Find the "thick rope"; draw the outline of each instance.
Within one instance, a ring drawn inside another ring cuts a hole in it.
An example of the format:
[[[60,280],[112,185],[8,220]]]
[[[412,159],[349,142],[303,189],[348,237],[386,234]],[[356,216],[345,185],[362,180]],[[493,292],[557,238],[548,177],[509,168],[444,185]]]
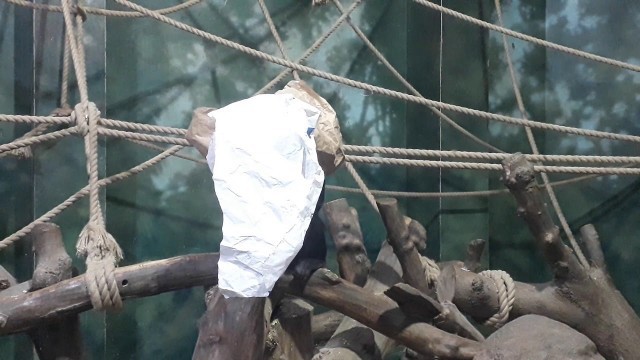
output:
[[[149,143],[145,141],[130,139],[126,139],[129,141],[147,148],[162,152],[166,150],[166,148]],[[203,159],[177,153],[171,155],[172,156],[186,160],[203,165],[208,165],[205,159]]]
[[[167,17],[126,0],[114,0],[117,2],[157,20],[210,41],[239,51],[248,55],[321,78],[362,90],[427,106],[431,106],[446,110],[453,111],[487,120],[493,120],[515,125],[528,126],[532,128],[541,129],[576,135],[633,142],[640,142],[640,136],[610,133],[601,131],[577,128],[533,121],[503,115],[495,114],[432,100],[415,96],[357,81],[282,59],[237,43],[204,31]]]
[[[125,129],[150,132],[168,134],[182,136],[186,135],[187,131],[186,129],[169,127],[165,126],[145,124],[140,123],[117,120],[100,118],[98,123],[101,125]]]
[[[360,163],[417,167],[477,170],[502,171],[502,165],[476,162],[457,162],[375,157],[365,156],[345,155],[348,162]],[[479,159],[498,160],[506,158],[509,154],[447,151],[412,149],[405,149],[344,145],[345,150],[350,150],[399,154],[458,157]],[[533,168],[538,172],[564,173],[575,174],[622,175],[640,175],[640,169],[625,167],[578,167],[537,165]],[[190,147],[187,139],[115,130],[101,127],[97,130],[100,135],[150,142],[155,142],[179,145]],[[562,161],[566,162],[573,159],[579,162],[593,162],[608,163],[638,163],[638,158],[632,157],[569,156],[560,155],[528,155],[532,159],[544,159],[554,161]]]
[[[371,193],[366,185],[363,180],[350,162],[346,162],[345,167],[356,183],[361,191],[364,195],[369,203],[377,213],[379,210],[374,197]]]
[[[579,57],[636,72],[640,72],[640,66],[609,58],[561,45],[524,34],[499,26],[483,21],[436,4],[426,0],[411,0],[417,3],[424,6],[461,20],[465,21],[484,28],[501,33],[508,36],[522,40],[541,46]]]
[[[44,123],[48,124],[59,125],[71,125],[73,122],[70,117],[44,116],[20,115],[14,115],[0,114],[0,121],[5,122],[19,123],[42,124]]]
[[[344,145],[344,151],[352,153],[376,154],[437,158],[452,158],[501,161],[513,155],[504,153],[477,152],[459,151],[452,151],[421,149],[411,149],[387,147],[375,146],[349,145]],[[640,164],[640,157],[636,156],[601,156],[579,155],[543,155],[539,154],[523,154],[528,160],[534,162],[564,162],[587,163],[616,164]]]
[[[374,190],[369,190],[373,195],[383,197],[423,198],[456,198],[479,197],[484,197],[500,195],[507,195],[510,193],[508,189],[485,190],[479,191],[445,192],[414,192],[402,191]],[[597,178],[603,175],[587,175],[554,182],[551,183],[552,186],[563,186]],[[332,185],[327,185],[326,188],[330,190],[349,193],[362,193],[361,189]]]
[[[501,161],[512,155],[504,153],[479,152],[414,149],[374,146],[352,145],[344,144],[343,151],[350,153],[375,154],[435,158],[453,158],[492,161]],[[605,156],[583,155],[559,155],[525,154],[526,159],[533,162],[558,163],[586,163],[609,164],[640,164],[640,156]],[[153,142],[190,146],[187,140],[179,138],[132,132],[99,127],[98,134],[107,136],[133,139],[142,141]],[[187,131],[185,129],[107,119],[99,119],[100,124],[126,129],[162,133],[181,136],[185,136]]]
[[[89,185],[86,186],[68,198],[64,201],[24,227],[0,241],[0,251],[4,250],[20,239],[29,234],[35,226],[49,221],[79,200],[89,194]],[[152,158],[128,170],[121,172],[100,180],[97,184],[102,187],[121,181],[142,172],[155,165],[174,154],[183,148],[182,146],[173,146]]]
[[[70,56],[70,47],[67,36],[64,37],[63,60],[62,70],[61,87],[61,91],[60,104],[61,108],[70,108],[69,99],[69,82],[71,61]]]
[[[72,23],[71,0],[62,0],[63,13],[66,27],[66,32],[70,47],[81,101],[74,109],[75,116],[78,126],[84,133],[85,152],[87,160],[87,171],[89,178],[89,221],[80,233],[76,247],[78,255],[85,257],[87,268],[85,275],[88,290],[93,307],[98,310],[111,309],[121,309],[122,301],[115,278],[115,266],[122,257],[122,251],[117,242],[106,229],[99,196],[98,153],[98,123],[100,112],[94,103],[89,102],[86,74],[86,63],[83,43],[84,33],[82,11],[78,10],[75,17],[77,34],[74,34],[74,28]]]
[[[0,145],[0,157],[8,154],[7,152],[18,149],[28,147],[28,146],[45,142],[60,139],[70,135],[78,134],[78,130],[75,126],[70,128],[61,130],[41,135],[35,136],[24,136],[21,138],[6,144]]]
[[[375,46],[361,30],[358,26],[353,23],[350,18],[347,18],[347,24],[352,28],[355,33],[363,42],[381,63],[388,69],[390,73],[408,89],[412,94],[422,98],[425,97],[407,81]],[[430,110],[456,130],[474,142],[494,152],[505,152],[500,149],[479,138],[467,130],[445,114],[435,107],[429,106]],[[341,13],[345,12],[339,0],[333,0],[335,5]]]
[[[513,304],[515,300],[515,283],[507,272],[500,270],[487,270],[479,273],[479,274],[493,280],[496,286],[499,302],[499,311],[484,322],[484,325],[500,328],[508,321],[510,311],[513,307]]]
[[[137,133],[117,130],[101,127],[97,129],[98,134],[112,137],[121,138],[133,139],[142,141],[164,143],[185,146],[191,146],[187,140],[183,138],[178,138],[156,135]]]
[[[355,0],[351,6],[339,17],[331,27],[310,46],[296,62],[296,63],[300,64],[308,59],[308,57],[318,50],[321,46],[344,22],[348,17],[362,2],[362,0]],[[263,94],[270,90],[290,73],[292,72],[292,69],[287,67],[268,83],[257,92],[257,94]]]
[[[138,18],[145,16],[136,11],[123,11],[109,10],[101,8],[89,7],[83,7],[83,10],[88,14],[113,17]],[[3,0],[9,3],[19,6],[31,8],[35,10],[43,10],[53,12],[63,12],[62,6],[39,4],[24,0]],[[158,12],[166,15],[180,11],[202,2],[204,0],[189,0],[178,5],[162,9],[157,10]]]
[[[436,161],[428,160],[402,159],[347,155],[345,157],[347,161],[355,163],[360,163],[384,165],[395,165],[413,167],[439,168],[448,169],[484,170],[487,171],[502,171],[502,165],[485,163],[469,162]],[[534,171],[539,172],[577,174],[623,175],[640,175],[640,168],[612,167],[579,167],[557,166],[534,165]]]
[[[540,173],[545,188],[555,212],[568,239],[580,263],[586,268],[590,267],[589,263],[580,248],[571,230],[555,193],[553,189],[550,185],[550,181],[548,175],[544,172]],[[510,77],[516,101],[523,120],[527,120],[527,114],[515,71],[506,35],[502,33],[502,39],[503,47],[508,66]],[[532,131],[529,127],[525,127],[526,135],[531,148],[534,155],[539,155],[539,150]],[[500,26],[504,28],[500,0],[494,0],[498,21]]]
[[[265,0],[258,0],[259,5],[264,15],[269,28],[271,33],[274,38],[279,49],[281,54],[285,60],[290,61],[290,59],[288,56],[283,42],[273,21],[269,11],[264,1]],[[297,72],[293,70],[293,76],[295,80],[301,80]]]

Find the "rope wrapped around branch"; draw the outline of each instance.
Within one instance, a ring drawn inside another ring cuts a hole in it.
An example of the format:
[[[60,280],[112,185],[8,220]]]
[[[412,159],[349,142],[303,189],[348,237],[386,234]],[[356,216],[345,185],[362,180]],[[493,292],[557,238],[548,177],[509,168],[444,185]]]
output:
[[[497,328],[502,327],[508,321],[510,312],[513,307],[513,304],[515,300],[515,284],[511,277],[507,272],[500,270],[486,270],[479,273],[481,275],[490,279],[495,283],[498,293],[500,305],[499,311],[484,322],[485,325]]]

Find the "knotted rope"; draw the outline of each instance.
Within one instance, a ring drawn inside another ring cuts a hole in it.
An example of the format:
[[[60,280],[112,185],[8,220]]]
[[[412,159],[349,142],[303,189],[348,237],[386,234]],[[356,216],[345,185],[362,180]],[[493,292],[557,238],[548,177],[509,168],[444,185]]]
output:
[[[83,29],[84,13],[80,7],[76,7],[76,21],[77,37],[72,23],[71,0],[62,0],[63,13],[66,27],[66,33],[76,74],[81,101],[74,109],[72,117],[76,122],[76,126],[79,132],[84,135],[85,151],[87,162],[87,171],[89,179],[89,221],[80,233],[76,247],[78,255],[86,257],[87,269],[85,275],[88,290],[93,307],[100,310],[107,309],[118,309],[122,307],[122,302],[115,278],[115,266],[122,257],[122,251],[114,238],[107,232],[101,207],[99,195],[98,160],[98,124],[100,113],[96,105],[88,100],[88,89],[86,77],[86,66],[83,42],[84,34]]]
[[[116,240],[107,232],[100,203],[98,176],[98,121],[100,113],[95,104],[91,102],[88,105],[88,114],[85,114],[83,104],[76,105],[74,114],[78,122],[78,127],[84,133],[85,149],[89,179],[89,200],[90,204],[89,215],[89,221],[81,232],[76,247],[78,255],[86,258],[87,269],[85,275],[92,304],[96,309],[118,309],[122,307],[122,302],[115,278],[115,266],[122,257],[122,252]]]

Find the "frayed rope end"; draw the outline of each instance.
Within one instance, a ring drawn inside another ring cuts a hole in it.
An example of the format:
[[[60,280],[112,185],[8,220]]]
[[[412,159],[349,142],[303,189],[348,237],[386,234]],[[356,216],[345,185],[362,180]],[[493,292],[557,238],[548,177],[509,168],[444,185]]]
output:
[[[80,233],[76,248],[78,256],[90,258],[93,260],[98,260],[112,257],[115,263],[119,262],[123,257],[122,251],[119,245],[113,236],[107,232],[104,226],[96,226],[92,224],[87,224]]]

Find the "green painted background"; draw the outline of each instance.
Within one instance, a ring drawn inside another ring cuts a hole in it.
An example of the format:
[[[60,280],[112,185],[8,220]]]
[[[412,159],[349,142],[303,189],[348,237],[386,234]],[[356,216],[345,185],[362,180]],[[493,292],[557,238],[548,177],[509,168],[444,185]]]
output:
[[[106,117],[168,126],[187,127],[192,109],[199,106],[218,107],[252,95],[280,71],[280,67],[259,61],[148,19],[125,19],[90,16],[85,26],[90,96]],[[518,116],[499,34],[491,33],[404,0],[367,0],[352,17],[374,43],[425,97],[476,109]],[[216,251],[221,235],[221,215],[207,168],[175,157],[136,177],[109,187],[103,194],[108,228],[125,250],[123,265],[197,252]],[[532,119],[565,125],[640,135],[638,75],[509,39],[528,112]],[[488,239],[487,266],[508,271],[519,281],[544,281],[549,275],[522,222],[516,217],[513,200],[506,195],[487,198],[401,200],[404,211],[424,224],[428,231],[428,255],[438,259],[460,259],[469,240],[480,238]],[[128,302],[121,314],[105,316],[93,311],[81,315],[87,347],[93,359],[189,359],[196,339],[196,321],[204,309],[202,289],[191,289]],[[0,2],[0,113],[48,114],[59,101],[62,15],[35,13]],[[640,10],[638,1],[503,1],[506,26],[525,33],[636,64],[640,62],[636,44]],[[303,75],[336,108],[347,143],[435,149],[483,151],[422,107],[374,95]],[[618,287],[636,309],[640,309],[639,279],[633,275],[640,252],[637,225],[640,213],[639,178],[608,176],[557,189],[560,202],[574,230],[591,221],[600,232],[607,260]],[[11,234],[86,184],[83,143],[79,137],[37,146],[33,160],[0,159],[0,236]],[[271,54],[279,54],[255,0],[209,0],[171,17]],[[372,189],[443,192],[502,189],[497,173],[372,166],[356,166]],[[400,91],[405,91],[345,24],[307,63],[312,67]],[[335,7],[311,7],[309,0],[267,1],[291,58],[296,58],[340,16]],[[554,154],[639,155],[638,145],[535,132],[542,153]],[[507,152],[530,152],[523,129],[450,113],[451,117],[470,131]],[[101,140],[100,160],[102,176],[125,170],[155,155],[154,151],[120,140]],[[361,195],[327,192],[328,200],[345,196],[360,214],[368,251],[373,259],[385,235],[381,222]],[[33,260],[27,240],[0,254],[0,263],[23,281],[31,277]],[[68,251],[73,254],[75,241],[87,218],[87,203],[82,201],[55,220],[63,229]],[[493,1],[443,0],[445,6],[496,24]],[[25,336],[0,338],[2,359],[31,359],[33,353]],[[5,143],[29,130],[29,126],[0,123],[0,143]],[[328,180],[336,185],[356,186],[344,170]],[[151,9],[174,5],[174,1],[137,1]],[[119,9],[113,1],[90,0],[87,5]],[[83,271],[84,263],[76,258],[75,265]],[[329,264],[336,266],[331,251]]]

